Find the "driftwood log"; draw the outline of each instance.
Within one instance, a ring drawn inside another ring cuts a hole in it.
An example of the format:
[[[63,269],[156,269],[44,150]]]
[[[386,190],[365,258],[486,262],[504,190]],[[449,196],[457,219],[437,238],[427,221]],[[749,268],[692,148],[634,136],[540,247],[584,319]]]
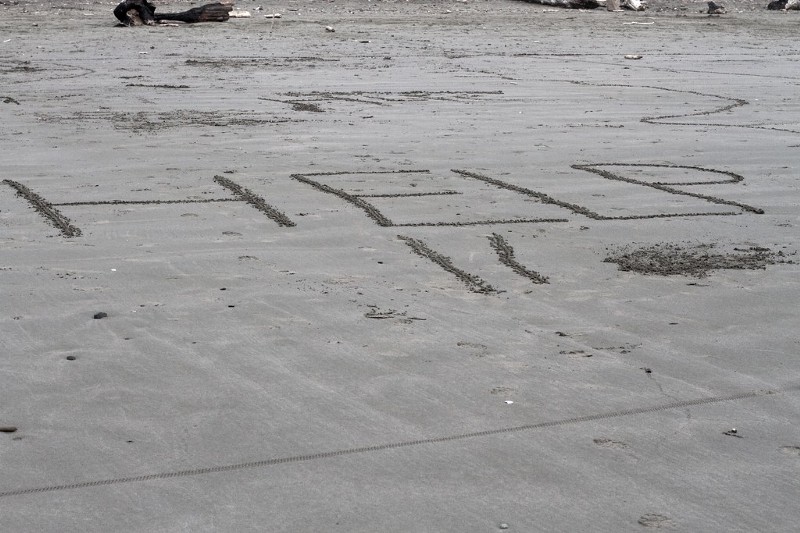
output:
[[[767,9],[772,10],[781,10],[785,11],[790,10],[800,10],[800,1],[796,0],[773,0],[768,4]]]
[[[610,11],[621,11],[625,9],[636,11],[643,11],[647,8],[642,0],[521,0],[526,2],[565,8],[572,9],[594,9],[601,6],[605,6]]]
[[[620,3],[620,7],[631,10],[636,11],[643,11],[647,8],[641,0],[622,0]]]
[[[114,14],[119,21],[126,26],[151,25],[163,21],[178,21],[186,23],[211,22],[223,22],[228,20],[233,9],[232,2],[221,2],[204,5],[180,13],[156,13],[156,7],[147,0],[123,0],[114,10]]]
[[[596,0],[521,0],[530,3],[534,3],[544,5],[573,9],[595,9],[601,4]]]

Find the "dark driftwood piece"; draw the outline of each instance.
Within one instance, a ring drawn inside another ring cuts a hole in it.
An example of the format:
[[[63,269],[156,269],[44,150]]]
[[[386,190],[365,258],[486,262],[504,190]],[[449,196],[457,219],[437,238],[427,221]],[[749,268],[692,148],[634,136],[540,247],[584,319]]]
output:
[[[785,11],[792,10],[800,10],[800,0],[773,0],[768,4],[767,9],[772,10],[781,10]]]
[[[600,4],[595,0],[521,0],[526,2],[572,9],[596,9]]]
[[[184,12],[174,13],[156,13],[156,7],[146,0],[123,0],[114,10],[114,14],[121,23],[127,26],[144,25],[151,25],[163,21],[178,21],[187,23],[210,22],[223,22],[229,20],[229,14],[233,7],[231,3],[213,3],[194,8]]]

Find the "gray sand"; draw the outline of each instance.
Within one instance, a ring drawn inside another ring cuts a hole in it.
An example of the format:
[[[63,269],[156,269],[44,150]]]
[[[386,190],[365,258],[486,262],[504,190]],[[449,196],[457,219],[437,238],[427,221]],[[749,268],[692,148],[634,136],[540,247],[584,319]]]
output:
[[[702,3],[660,4],[643,13],[558,11],[519,2],[242,1],[253,17],[197,26],[115,28],[111,2],[3,2],[0,6],[0,428],[0,531],[477,531],[634,531],[659,528],[687,531],[796,531],[800,513],[800,372],[799,347],[800,104],[797,98],[800,13],[767,13],[759,3],[730,4],[728,16],[707,17]],[[612,262],[627,252],[638,260],[634,269]]]

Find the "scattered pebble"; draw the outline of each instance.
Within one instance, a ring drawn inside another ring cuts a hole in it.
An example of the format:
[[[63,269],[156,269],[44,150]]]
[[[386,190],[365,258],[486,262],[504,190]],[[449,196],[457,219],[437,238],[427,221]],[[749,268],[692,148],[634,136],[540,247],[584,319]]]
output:
[[[102,319],[108,317],[108,314],[105,312],[97,312],[99,313],[95,313],[93,316],[94,319]]]
[[[73,361],[77,359],[77,357],[73,355],[68,355],[70,356],[66,356],[66,360]]]
[[[736,428],[731,428],[731,429],[724,432],[723,433],[724,435],[729,436],[737,437],[738,438],[742,438],[742,436],[738,434],[738,432]]]
[[[335,30],[334,28],[330,26],[326,26],[325,29],[328,32],[335,32]]]
[[[502,523],[500,524],[499,525],[499,529],[504,529],[502,530],[509,529],[509,525],[506,523]]]

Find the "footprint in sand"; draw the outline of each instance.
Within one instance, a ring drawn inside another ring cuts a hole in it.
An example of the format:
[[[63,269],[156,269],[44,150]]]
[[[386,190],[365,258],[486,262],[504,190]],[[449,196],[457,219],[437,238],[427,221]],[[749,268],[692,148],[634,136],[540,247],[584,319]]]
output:
[[[644,527],[663,528],[672,528],[673,522],[666,516],[660,514],[652,513],[648,513],[643,515],[638,519],[638,523]]]
[[[781,452],[787,455],[791,456],[800,457],[800,446],[782,446],[780,449]]]
[[[626,443],[619,441],[615,441],[611,439],[605,438],[596,438],[592,440],[597,446],[605,448],[624,449],[628,447]]]
[[[485,344],[474,343],[463,341],[459,341],[461,342],[457,342],[457,346],[464,347],[472,349],[477,352],[473,354],[477,357],[483,357],[488,354],[488,346],[484,345]]]

